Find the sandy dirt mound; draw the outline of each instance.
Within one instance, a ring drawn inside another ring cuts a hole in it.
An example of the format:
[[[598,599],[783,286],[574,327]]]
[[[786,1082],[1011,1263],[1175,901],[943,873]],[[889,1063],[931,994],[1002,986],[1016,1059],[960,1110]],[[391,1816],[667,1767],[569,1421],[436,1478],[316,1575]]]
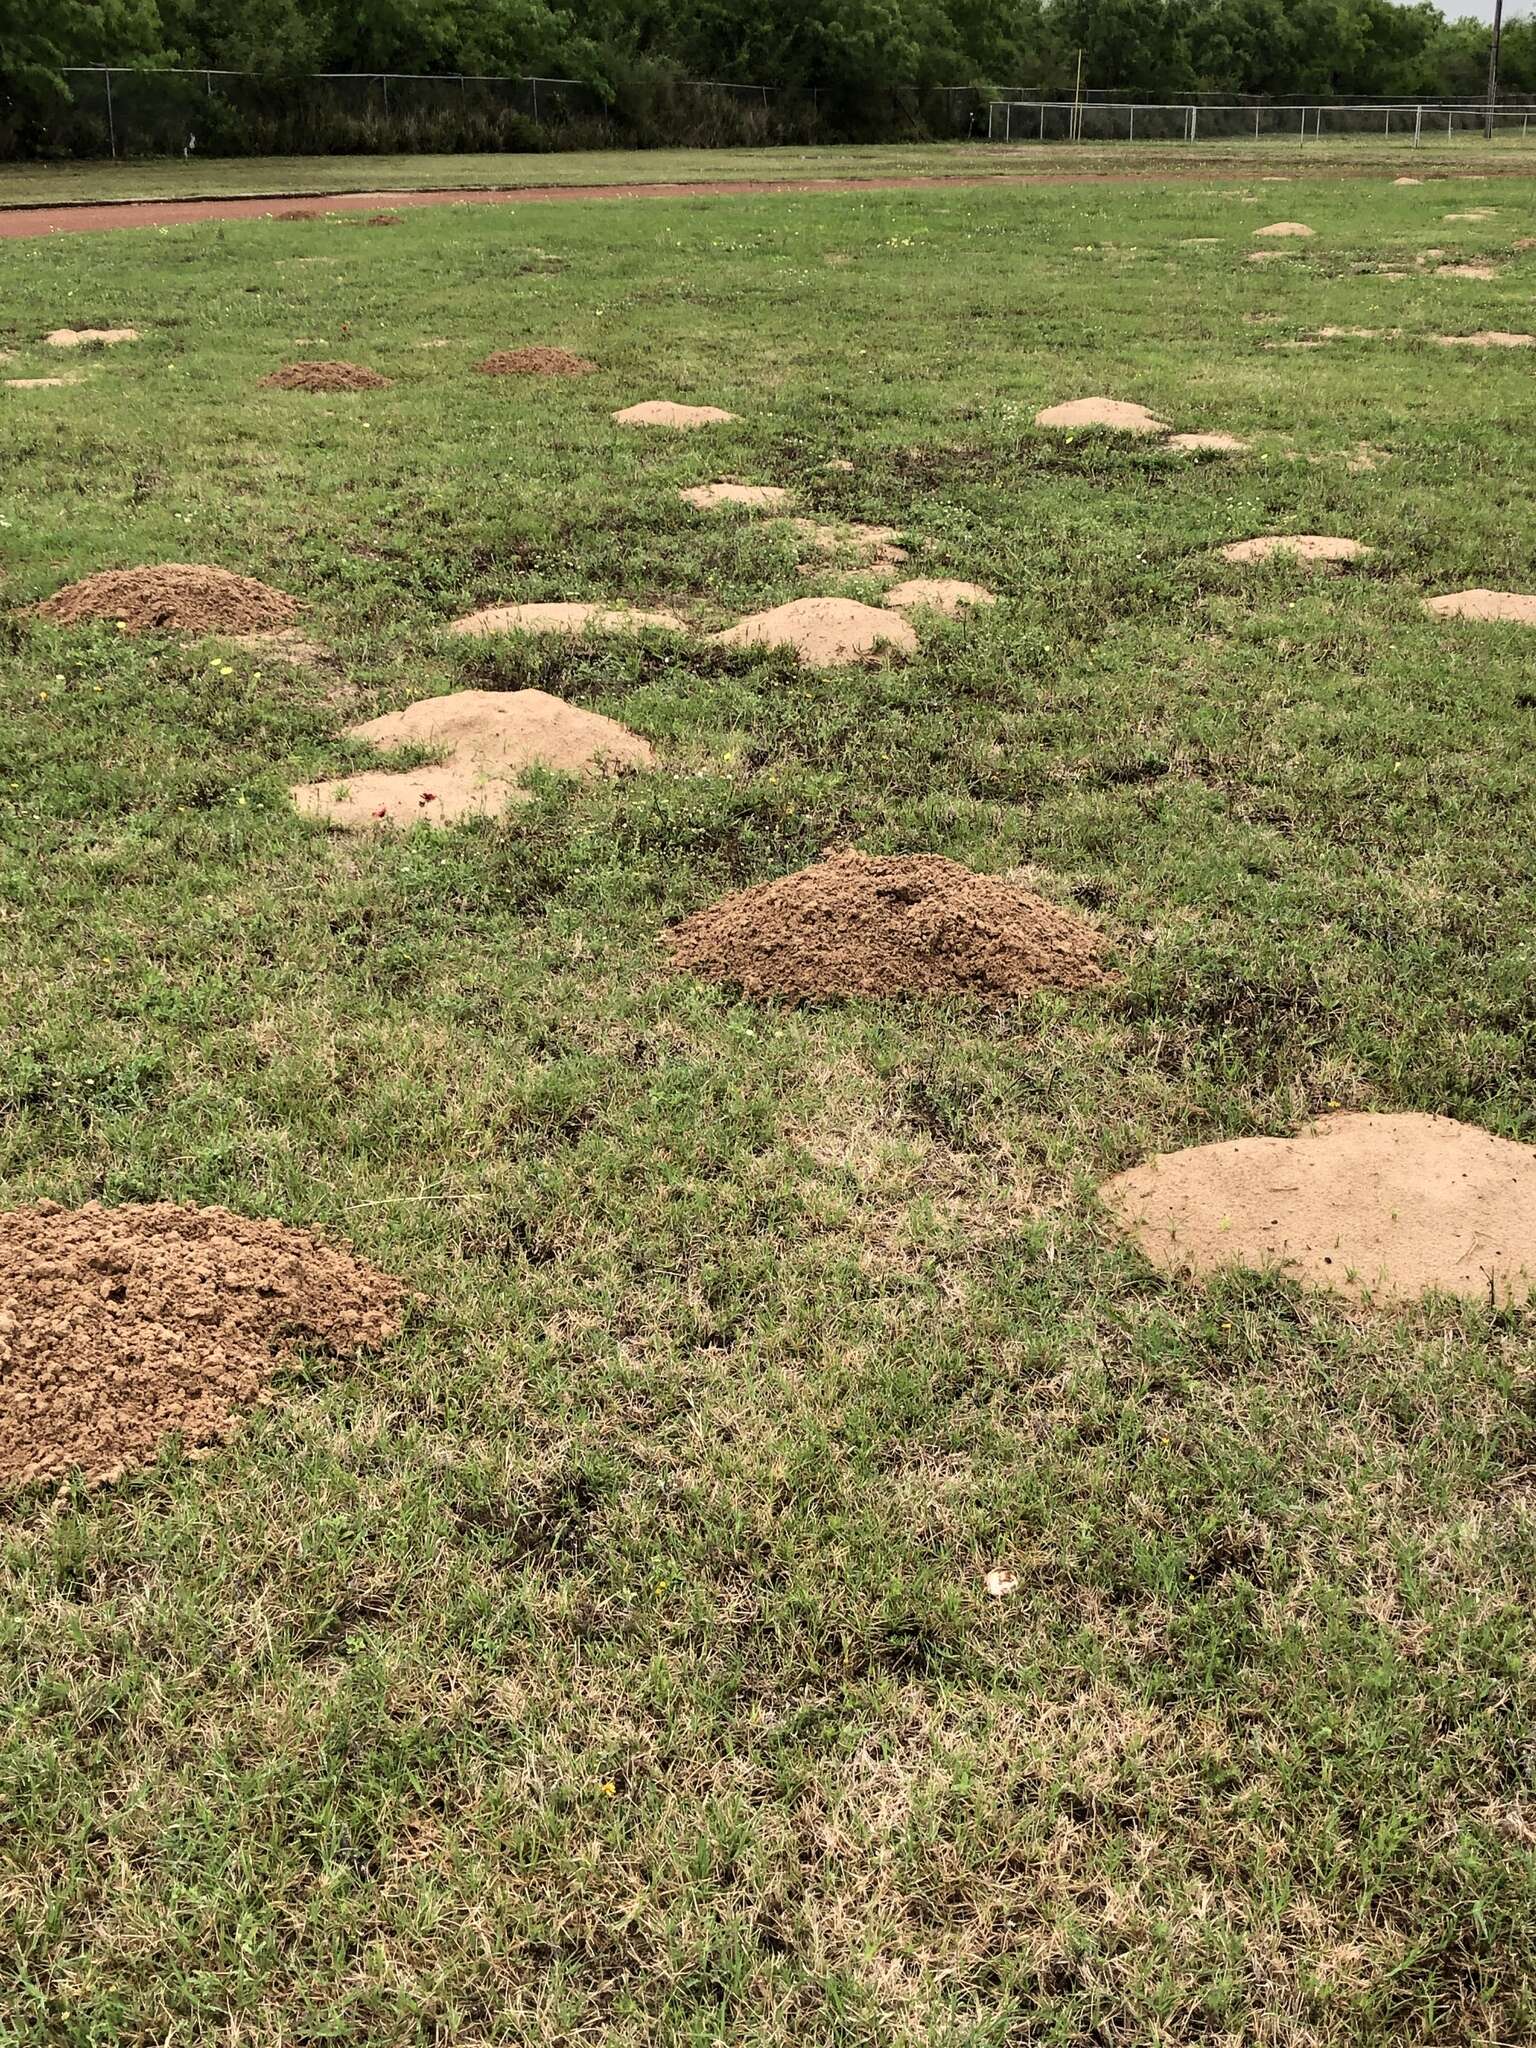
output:
[[[1494,267],[1483,264],[1442,264],[1433,271],[1435,276],[1470,281],[1488,282],[1497,280],[1499,273]]]
[[[1258,238],[1273,239],[1299,239],[1312,238],[1315,232],[1311,227],[1299,222],[1277,222],[1255,230],[1254,234]]]
[[[216,1209],[162,1204],[71,1210],[43,1203],[0,1215],[0,1486],[59,1480],[75,1469],[99,1483],[150,1462],[173,1434],[192,1446],[223,1442],[236,1431],[241,1409],[264,1400],[272,1377],[304,1344],[345,1356],[389,1340],[400,1328],[404,1292],[395,1281],[301,1230]]]
[[[1170,450],[1181,452],[1213,452],[1234,453],[1249,452],[1251,444],[1241,438],[1221,432],[1179,433],[1170,437],[1166,444]]]
[[[1420,179],[1408,176],[1401,176],[1392,181],[1397,187],[1419,186],[1424,182]]]
[[[794,874],[733,894],[680,923],[667,936],[675,966],[740,988],[750,995],[799,1001],[853,995],[976,994],[995,998],[1026,995],[1043,989],[1080,990],[1102,982],[1101,938],[1090,926],[1020,887],[936,855],[878,857],[841,850]]]
[[[738,419],[737,415],[713,406],[689,406],[666,401],[645,401],[614,412],[611,416],[616,423],[670,428],[679,431],[688,431],[712,424],[732,422]]]
[[[89,329],[79,330],[62,328],[49,333],[44,339],[47,345],[57,348],[70,349],[91,344],[108,346],[140,339],[139,331],[131,328]]]
[[[129,631],[251,632],[288,625],[298,617],[301,607],[293,598],[252,578],[206,565],[173,564],[98,572],[66,587],[33,608],[35,615],[54,623],[121,622]]]
[[[584,778],[653,764],[651,745],[620,724],[538,690],[501,693],[470,689],[415,703],[402,710],[348,728],[348,735],[385,749],[430,748],[444,757],[438,764],[404,771],[370,771],[292,789],[297,809],[330,825],[353,829],[447,823],[469,815],[497,815],[511,802],[528,800],[522,779],[533,766]]]
[[[795,649],[802,661],[812,666],[835,666],[862,660],[880,650],[907,654],[917,652],[917,636],[906,620],[888,610],[840,598],[806,598],[743,619],[726,631],[711,636],[715,644],[738,647],[787,645]]]
[[[342,361],[314,361],[286,365],[259,380],[260,387],[322,393],[351,393],[388,388],[392,381],[361,365]]]
[[[517,632],[566,634],[632,632],[650,628],[673,631],[687,631],[687,623],[670,612],[608,607],[596,603],[554,602],[500,605],[484,608],[450,624],[447,630],[454,635],[480,637]]]
[[[1317,330],[1316,338],[1323,341],[1344,340],[1375,340],[1383,338],[1386,330],[1362,327],[1345,327],[1325,325]],[[1391,330],[1395,337],[1399,330]]]
[[[38,378],[12,378],[4,380],[6,388],[24,390],[62,388],[81,381],[75,376],[55,376]]]
[[[788,522],[795,534],[814,552],[831,557],[849,557],[866,564],[894,565],[908,560],[907,551],[899,545],[898,529],[859,522],[822,523],[808,518],[794,518]]]
[[[1437,336],[1432,338],[1442,347],[1473,347],[1483,349],[1515,349],[1536,347],[1536,336],[1521,333],[1491,330],[1458,336]]]
[[[1432,1288],[1480,1299],[1524,1300],[1536,1283],[1536,1151],[1450,1119],[1428,1115],[1342,1113],[1324,1118],[1297,1139],[1245,1139],[1161,1155],[1105,1184],[1100,1196],[1153,1261],[1168,1270],[1204,1273],[1224,1267],[1280,1268],[1289,1275],[1351,1295],[1411,1299]]]
[[[233,645],[262,658],[279,661],[295,667],[320,666],[330,659],[329,651],[295,628],[280,628],[274,630],[238,633],[227,636]]]
[[[1034,418],[1036,426],[1073,429],[1099,428],[1139,435],[1155,435],[1166,431],[1168,425],[1142,406],[1105,397],[1091,397],[1056,405],[1039,411]]]
[[[1314,535],[1271,535],[1257,537],[1229,545],[1220,550],[1223,559],[1233,563],[1248,563],[1267,560],[1275,556],[1284,556],[1305,563],[1340,563],[1359,559],[1372,552],[1367,546],[1351,539],[1336,536]]]
[[[682,500],[698,509],[710,510],[725,506],[736,506],[749,509],[768,510],[781,508],[790,501],[791,493],[785,488],[722,481],[683,489],[678,493]]]
[[[1266,250],[1249,253],[1246,257],[1246,261],[1251,264],[1262,264],[1286,260],[1285,252],[1274,250]]]
[[[900,583],[885,592],[882,602],[885,607],[901,610],[931,610],[947,616],[955,616],[967,609],[994,606],[998,601],[995,594],[978,584],[958,579],[917,578]]]
[[[1447,213],[1441,217],[1444,222],[1483,222],[1494,218],[1497,210],[1492,208],[1481,208],[1467,211]]]
[[[1456,617],[1485,622],[1509,622],[1536,626],[1536,595],[1532,595],[1473,588],[1424,600],[1424,609],[1434,616]]]
[[[491,376],[515,376],[538,375],[573,377],[594,372],[598,366],[591,360],[558,348],[532,346],[514,350],[493,352],[473,367],[479,372]]]

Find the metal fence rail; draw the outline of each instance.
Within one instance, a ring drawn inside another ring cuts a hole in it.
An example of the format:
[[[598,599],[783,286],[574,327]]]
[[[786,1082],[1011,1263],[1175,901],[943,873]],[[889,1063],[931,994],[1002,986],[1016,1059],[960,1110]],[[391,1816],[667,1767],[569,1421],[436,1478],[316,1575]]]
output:
[[[1351,103],[1241,103],[1113,101],[1087,97],[1074,100],[998,98],[987,105],[987,139],[1010,142],[1113,141],[1186,142],[1245,139],[1294,139],[1300,144],[1326,136],[1373,135],[1419,144],[1443,134],[1447,139],[1483,133],[1490,118],[1485,102],[1383,101]],[[1491,115],[1495,133],[1528,137],[1536,105],[1502,106]]]

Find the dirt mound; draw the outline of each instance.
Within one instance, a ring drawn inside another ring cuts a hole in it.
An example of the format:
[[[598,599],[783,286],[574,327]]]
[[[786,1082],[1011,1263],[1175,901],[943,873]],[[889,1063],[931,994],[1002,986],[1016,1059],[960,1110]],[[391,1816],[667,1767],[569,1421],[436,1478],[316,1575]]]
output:
[[[232,644],[263,659],[278,661],[294,667],[322,666],[330,659],[329,650],[310,639],[297,628],[280,628],[257,632],[246,632],[229,635]]]
[[[478,372],[490,376],[523,376],[527,375],[578,376],[593,372],[599,367],[590,359],[553,347],[531,346],[518,349],[493,352],[474,366]]]
[[[1153,1261],[1169,1270],[1279,1266],[1290,1275],[1346,1293],[1407,1300],[1433,1288],[1480,1299],[1523,1300],[1536,1285],[1536,1151],[1450,1119],[1427,1115],[1342,1113],[1324,1118],[1297,1139],[1245,1139],[1159,1156],[1105,1184],[1100,1195]]]
[[[698,509],[709,510],[725,505],[764,510],[780,508],[789,502],[791,494],[785,488],[727,482],[717,482],[679,490],[679,495],[682,500]]]
[[[1483,264],[1441,264],[1435,270],[1433,275],[1468,281],[1495,281],[1499,274],[1496,268]]]
[[[1335,536],[1313,535],[1268,535],[1234,543],[1219,550],[1223,559],[1233,563],[1248,563],[1267,560],[1276,555],[1283,555],[1304,563],[1339,563],[1358,559],[1372,552],[1367,546],[1351,539]]]
[[[275,213],[272,217],[274,220],[287,223],[318,220],[322,217],[314,208],[289,208]]]
[[[1536,626],[1536,596],[1474,588],[1425,599],[1423,608],[1434,616],[1457,617],[1486,622],[1509,622]]]
[[[1098,428],[1138,435],[1153,435],[1167,431],[1167,424],[1142,406],[1105,397],[1090,397],[1045,408],[1035,415],[1035,425],[1053,428]]]
[[[428,747],[445,757],[439,764],[405,771],[370,771],[292,789],[297,809],[330,825],[359,830],[379,825],[445,824],[469,815],[498,815],[508,803],[529,800],[522,778],[533,765],[582,778],[653,764],[651,745],[620,724],[537,690],[501,693],[472,689],[414,703],[402,710],[347,728],[349,735],[385,749]]]
[[[900,564],[908,559],[907,551],[898,545],[899,531],[893,528],[854,521],[825,523],[806,518],[795,518],[787,522],[795,534],[814,552],[827,556],[852,558],[863,564],[876,566]]]
[[[241,1409],[265,1399],[269,1381],[303,1344],[345,1356],[387,1340],[399,1330],[404,1292],[395,1281],[301,1230],[216,1209],[160,1204],[73,1210],[42,1203],[0,1215],[0,1486],[61,1479],[77,1467],[90,1481],[105,1481],[150,1462],[171,1435],[195,1445],[223,1442],[235,1432]]]
[[[843,850],[791,875],[733,894],[678,924],[667,936],[675,966],[741,988],[749,995],[801,1001],[853,995],[972,994],[996,998],[1026,995],[1043,989],[1084,990],[1103,981],[1100,935],[1070,914],[1000,877],[979,874],[936,854],[878,857]]]
[[[1400,176],[1393,181],[1394,185],[1400,187],[1419,186],[1424,182],[1417,178],[1409,176]]]
[[[1315,232],[1311,227],[1303,223],[1286,221],[1274,223],[1254,230],[1255,237],[1269,239],[1295,239],[1312,238]]]
[[[361,365],[343,361],[314,361],[286,365],[259,380],[260,388],[295,390],[317,393],[350,393],[388,388],[392,381]]]
[[[687,631],[687,623],[668,611],[650,611],[606,607],[595,603],[555,602],[489,606],[450,624],[447,630],[453,635],[479,637],[513,632],[580,634],[587,632],[627,632],[648,629]]]
[[[367,227],[392,227],[402,223],[403,216],[397,213],[382,212],[367,216],[362,224]]]
[[[70,349],[91,344],[108,346],[140,339],[139,331],[131,328],[91,329],[77,330],[62,328],[49,333],[44,339],[48,346]]]
[[[1495,217],[1497,209],[1489,208],[1479,208],[1466,211],[1448,213],[1442,216],[1443,222],[1483,222]]]
[[[301,607],[295,599],[254,579],[206,565],[173,564],[98,572],[65,587],[33,608],[35,615],[54,623],[121,622],[129,631],[251,632],[288,625],[298,617]]]
[[[37,378],[12,378],[3,380],[6,388],[26,390],[50,388],[62,388],[80,381],[76,376],[56,376]]]
[[[886,591],[882,600],[883,606],[899,610],[931,610],[953,617],[968,608],[990,607],[998,602],[996,595],[980,585],[962,580],[917,578],[899,584]]]
[[[1251,444],[1245,440],[1224,432],[1196,432],[1171,435],[1165,445],[1174,452],[1211,452],[1234,453],[1249,452]]]
[[[809,598],[788,603],[745,618],[728,630],[711,636],[715,644],[740,647],[785,645],[793,647],[803,661],[812,666],[834,666],[860,661],[881,648],[900,653],[916,653],[919,641],[907,621],[887,610],[840,598]]]
[[[1511,349],[1536,347],[1536,336],[1521,333],[1491,330],[1458,336],[1437,336],[1432,338],[1442,347],[1464,347]]]
[[[734,422],[739,416],[714,406],[689,406],[666,401],[645,401],[615,412],[611,416],[616,423],[666,427],[679,431],[687,431],[718,423]]]

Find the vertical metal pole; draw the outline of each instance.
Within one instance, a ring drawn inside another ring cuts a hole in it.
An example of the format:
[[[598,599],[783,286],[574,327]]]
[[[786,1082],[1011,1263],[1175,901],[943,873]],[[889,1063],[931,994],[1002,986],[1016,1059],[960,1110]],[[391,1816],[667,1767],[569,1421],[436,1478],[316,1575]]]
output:
[[[104,72],[111,155],[114,161],[117,157],[117,150],[115,130],[115,121],[112,97],[110,68],[105,68]]]
[[[531,80],[532,92],[532,118],[536,125],[538,121],[538,98],[537,89],[538,81],[536,77]]]
[[[1420,145],[1420,139],[1422,120],[1422,106],[1418,106],[1416,110],[1413,147],[1417,150]]]
[[[1254,131],[1255,141],[1258,141],[1260,137],[1260,111],[1256,106],[1255,111],[1255,124]]]
[[[1301,119],[1300,142],[1304,147],[1306,131],[1306,108],[1303,106],[1301,110]]]
[[[1074,92],[1073,115],[1071,127],[1071,139],[1075,141],[1080,140],[1081,130],[1081,97],[1083,52],[1080,47],[1077,56],[1077,68]]]
[[[1046,110],[1045,103],[1042,101],[1040,109],[1040,139],[1043,143],[1045,131],[1045,116]]]
[[[1489,61],[1485,139],[1491,142],[1493,137],[1498,81],[1502,22],[1503,0],[1495,0]]]
[[[387,120],[389,113],[388,75],[380,74],[380,80],[382,88],[384,112]]]
[[[1447,137],[1449,142],[1452,136],[1452,124],[1454,116],[1454,109],[1447,113]]]
[[[1134,142],[1134,119],[1135,107],[1133,102],[1129,109],[1129,140]]]
[[[1190,109],[1190,138],[1191,142],[1197,141],[1198,112],[1198,106],[1192,105]]]

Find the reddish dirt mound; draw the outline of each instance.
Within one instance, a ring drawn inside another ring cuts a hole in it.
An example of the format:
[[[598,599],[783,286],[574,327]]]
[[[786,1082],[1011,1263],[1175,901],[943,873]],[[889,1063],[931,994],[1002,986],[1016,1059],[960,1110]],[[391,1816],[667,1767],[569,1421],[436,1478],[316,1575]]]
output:
[[[736,625],[711,637],[716,644],[741,647],[788,645],[810,666],[835,666],[859,661],[884,648],[895,653],[916,653],[919,641],[911,626],[897,613],[849,600],[834,598],[811,598],[788,603],[740,620]]]
[[[1102,982],[1100,935],[1067,912],[998,877],[979,874],[938,855],[878,857],[842,850],[801,871],[730,896],[676,925],[667,936],[675,966],[741,988],[749,995],[801,1001],[853,995],[968,994],[1000,999],[1048,989],[1081,990]]]
[[[577,376],[593,372],[599,367],[591,360],[558,348],[531,346],[515,350],[494,352],[474,366],[477,371],[488,376],[521,375]]]
[[[1229,1141],[1157,1157],[1105,1184],[1100,1195],[1151,1259],[1171,1271],[1277,1266],[1296,1277],[1352,1295],[1408,1299],[1433,1288],[1481,1299],[1523,1300],[1536,1285],[1536,1150],[1443,1117],[1343,1113],[1324,1118],[1300,1138]]]
[[[367,216],[362,225],[369,227],[391,227],[401,224],[403,217],[397,213],[382,212]]]
[[[363,366],[343,361],[316,361],[286,365],[259,380],[260,387],[322,393],[350,393],[388,388],[392,381]]]
[[[107,1481],[150,1461],[173,1434],[194,1445],[223,1442],[236,1430],[240,1409],[264,1400],[271,1377],[306,1342],[344,1356],[389,1339],[400,1327],[403,1290],[395,1281],[306,1233],[275,1222],[165,1203],[72,1211],[45,1203],[0,1215],[0,1486],[56,1480],[79,1468],[90,1481]]]
[[[1424,609],[1435,616],[1457,617],[1486,622],[1508,622],[1536,626],[1536,595],[1473,588],[1424,600]]]
[[[35,615],[54,623],[119,622],[131,631],[173,630],[228,633],[252,632],[288,625],[298,617],[301,606],[288,595],[251,578],[204,565],[166,564],[160,566],[98,572],[65,587],[33,608]]]

